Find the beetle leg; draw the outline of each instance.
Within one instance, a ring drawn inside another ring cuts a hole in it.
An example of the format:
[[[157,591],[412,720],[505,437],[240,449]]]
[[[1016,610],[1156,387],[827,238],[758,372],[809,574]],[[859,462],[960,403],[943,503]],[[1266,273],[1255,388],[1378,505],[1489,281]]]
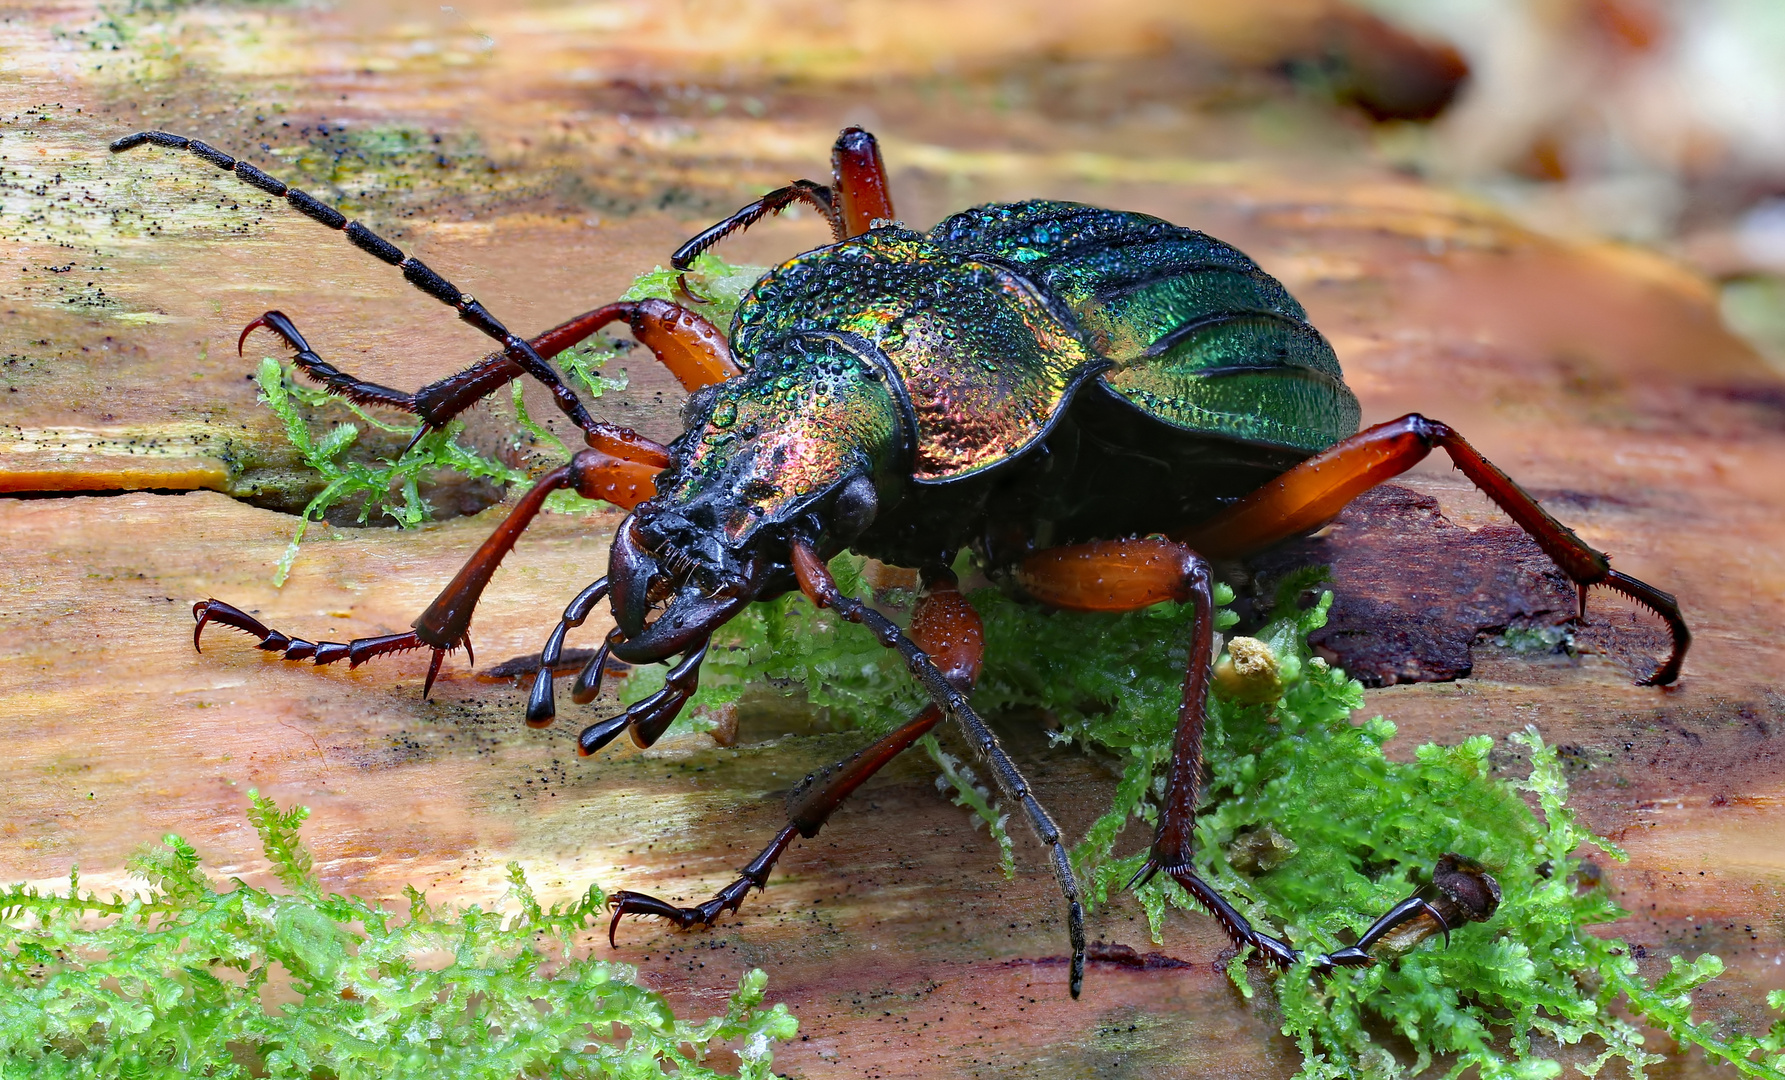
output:
[[[1195,605],[1177,727],[1154,839],[1145,863],[1128,885],[1132,889],[1163,870],[1217,919],[1237,947],[1253,947],[1262,957],[1283,968],[1301,956],[1287,942],[1254,929],[1246,918],[1194,871],[1192,855],[1214,637],[1212,579],[1207,559],[1184,543],[1159,538],[1096,542],[1046,550],[1029,555],[1018,567],[1017,581],[1034,599],[1051,606],[1082,611],[1130,611],[1168,600]],[[1318,969],[1372,964],[1368,947],[1403,924],[1427,915],[1448,935],[1451,924],[1490,916],[1499,899],[1498,887],[1478,865],[1447,854],[1433,875],[1442,893],[1418,894],[1399,904],[1368,929],[1356,945],[1314,958]],[[1480,898],[1491,891],[1492,903]]]
[[[1591,547],[1547,512],[1509,476],[1475,450],[1451,427],[1417,414],[1410,414],[1355,434],[1293,468],[1207,522],[1179,534],[1177,538],[1214,558],[1245,554],[1309,530],[1335,517],[1352,499],[1414,466],[1436,447],[1443,447],[1458,468],[1479,488],[1501,507],[1580,588],[1582,613],[1586,587],[1599,584],[1617,591],[1651,610],[1667,624],[1672,637],[1672,652],[1656,672],[1640,682],[1644,685],[1666,685],[1676,680],[1692,638],[1673,596],[1610,568],[1607,556]]]
[[[836,765],[806,777],[787,795],[788,822],[753,861],[739,871],[740,876],[710,899],[693,907],[678,907],[646,894],[622,890],[609,898],[615,913],[610,927],[610,945],[621,917],[628,915],[654,915],[669,919],[682,929],[711,925],[726,911],[737,911],[751,888],[764,889],[773,866],[795,836],[809,839],[817,835],[836,808],[868,779],[941,722],[943,712],[931,704],[909,722]],[[925,574],[925,585],[913,612],[910,638],[931,657],[947,680],[963,690],[970,689],[978,673],[983,652],[983,628],[977,613],[961,594],[953,574],[945,570]]]
[[[424,698],[431,689],[444,655],[462,645],[470,652],[471,648],[468,637],[464,636],[449,646],[435,646],[423,640],[414,632],[355,639],[347,643],[306,641],[267,627],[256,618],[227,603],[214,599],[196,602],[193,609],[195,621],[194,643],[197,650],[205,627],[213,622],[223,624],[261,638],[257,646],[261,650],[283,653],[282,658],[289,660],[311,660],[319,666],[346,659],[352,669],[377,656],[429,647],[433,652],[424,692]]]
[[[1286,943],[1256,931],[1236,909],[1195,874],[1192,865],[1192,844],[1203,750],[1207,692],[1212,669],[1213,607],[1211,571],[1205,559],[1186,545],[1162,538],[1098,542],[1046,550],[1030,555],[1020,564],[1016,579],[1034,599],[1054,607],[1083,611],[1128,611],[1170,600],[1193,603],[1195,611],[1177,727],[1154,839],[1147,861],[1128,886],[1136,886],[1163,869],[1221,923],[1237,946],[1251,946],[1270,959],[1286,967],[1296,955]]]
[[[855,598],[841,595],[825,564],[806,541],[798,540],[791,546],[792,561],[800,587],[815,606],[832,608],[845,620],[863,625],[886,647],[896,649],[932,701],[958,724],[965,738],[987,763],[1003,797],[1022,808],[1040,842],[1050,850],[1050,864],[1068,907],[1068,928],[1072,951],[1069,978],[1070,993],[1076,998],[1082,987],[1085,951],[1081,894],[1057,825],[1035,796],[1021,772],[985,721],[972,709],[965,696],[924,650],[887,618]]]
[[[841,240],[847,235],[842,230],[842,219],[835,202],[831,188],[809,180],[797,180],[787,186],[773,190],[699,233],[679,247],[671,256],[672,268],[685,273],[690,269],[695,258],[727,236],[744,230],[766,217],[778,214],[796,202],[804,202],[820,212],[830,222],[834,238]]]
[[[775,215],[797,202],[806,202],[825,216],[836,241],[866,233],[876,221],[892,221],[894,215],[885,168],[874,136],[854,125],[841,131],[832,151],[833,183],[829,187],[809,180],[799,180],[768,193],[691,238],[671,255],[672,267],[684,273],[679,285],[687,293],[686,273],[697,256],[733,233],[741,232],[766,217]]]
[[[283,652],[286,659],[312,659],[320,665],[348,658],[352,667],[383,653],[426,647],[435,651],[424,689],[424,697],[430,692],[444,654],[463,645],[470,652],[468,629],[475,606],[500,562],[513,547],[553,491],[570,488],[589,498],[602,498],[629,507],[655,493],[651,479],[667,460],[666,453],[656,462],[649,446],[640,450],[617,438],[578,452],[570,462],[542,476],[414,623],[411,633],[339,643],[311,643],[271,629],[235,607],[213,599],[194,605],[196,649],[206,625],[214,620],[260,637],[259,649]],[[586,589],[579,600],[598,589],[605,593],[606,578]]]
[[[554,356],[590,337],[605,325],[621,320],[686,389],[692,390],[741,374],[723,334],[703,317],[661,299],[615,303],[584,313],[534,338],[530,344],[542,355]],[[393,408],[416,415],[423,422],[415,438],[442,427],[479,400],[527,372],[501,352],[484,358],[465,370],[436,381],[411,394],[359,379],[322,360],[309,346],[288,316],[271,310],[248,324],[237,341],[239,354],[250,332],[264,327],[278,334],[296,353],[294,361],[300,371],[335,394],[360,405]],[[593,420],[585,430],[588,441],[615,436],[645,442],[634,432]]]

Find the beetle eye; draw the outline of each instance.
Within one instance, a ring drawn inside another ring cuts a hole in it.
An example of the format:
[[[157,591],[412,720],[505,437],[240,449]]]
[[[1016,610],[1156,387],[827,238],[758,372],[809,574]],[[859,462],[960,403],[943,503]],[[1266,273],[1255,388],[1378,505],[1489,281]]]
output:
[[[877,513],[878,505],[878,496],[872,481],[864,475],[857,475],[847,482],[838,493],[834,504],[832,516],[832,529],[835,536],[846,541],[854,539],[871,525]]]

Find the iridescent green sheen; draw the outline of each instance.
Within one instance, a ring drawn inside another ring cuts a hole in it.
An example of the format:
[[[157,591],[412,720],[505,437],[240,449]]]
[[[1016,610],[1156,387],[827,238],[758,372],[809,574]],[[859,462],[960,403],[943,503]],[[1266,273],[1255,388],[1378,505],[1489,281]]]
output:
[[[913,478],[922,483],[956,480],[1017,457],[1045,435],[1081,382],[1109,366],[1080,336],[1070,316],[1020,272],[934,243],[904,229],[886,228],[794,258],[766,275],[743,301],[733,326],[734,347],[741,362],[752,366],[778,354],[794,336],[821,331],[853,336],[884,356],[908,395],[915,424]]]
[[[876,396],[872,424],[891,422],[908,405],[912,460],[907,474],[920,483],[955,482],[1019,457],[1044,438],[1088,380],[1096,379],[1127,405],[1179,429],[1306,452],[1320,450],[1357,431],[1359,410],[1330,347],[1284,288],[1231,245],[1145,215],[1051,201],[980,207],[946,219],[927,237],[891,226],[795,257],[762,277],[739,306],[732,330],[734,351],[752,375],[725,390],[705,422],[719,435],[686,474],[713,469],[732,443],[722,434],[753,422],[764,431],[787,426],[780,484],[813,484],[862,433],[854,420],[813,404],[826,419],[817,426],[794,412],[812,400],[808,389],[789,393],[780,384],[804,377],[791,358],[822,337],[832,358],[854,351],[865,370],[882,364],[894,383],[886,400]]]
[[[712,523],[734,543],[741,544],[759,524],[784,521],[841,479],[859,472],[877,480],[898,475],[902,469],[906,427],[901,405],[882,370],[835,340],[806,336],[794,340],[791,347],[763,357],[742,376],[715,386],[694,400],[689,428],[674,445],[676,463],[658,479],[659,502],[684,507],[710,500],[719,519]]]
[[[1015,265],[1068,308],[1085,340],[1113,365],[1101,381],[1136,408],[1181,428],[1314,452],[1356,432],[1361,413],[1329,344],[1307,323],[1305,312],[1283,287],[1238,250],[1206,235],[1142,214],[1042,201],[975,208],[947,219],[932,230],[931,240],[952,250],[982,253]]]

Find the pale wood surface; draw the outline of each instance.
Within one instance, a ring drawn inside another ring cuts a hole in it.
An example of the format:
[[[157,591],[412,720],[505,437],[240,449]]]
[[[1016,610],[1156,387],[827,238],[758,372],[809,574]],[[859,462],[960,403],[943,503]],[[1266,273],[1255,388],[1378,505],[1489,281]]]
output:
[[[1,28],[6,281],[0,339],[0,488],[224,489],[243,453],[274,476],[290,459],[248,383],[232,346],[239,326],[270,307],[291,313],[326,357],[390,385],[410,387],[481,355],[485,344],[389,271],[291,212],[260,206],[211,168],[162,150],[111,159],[103,143],[123,130],[159,125],[252,156],[262,114],[297,128],[329,117],[479,134],[499,173],[454,168],[360,200],[368,219],[530,333],[611,297],[693,231],[769,184],[822,171],[839,123],[869,119],[881,130],[902,212],[916,225],[984,199],[1053,196],[1145,210],[1234,241],[1292,288],[1336,346],[1370,423],[1414,408],[1454,424],[1628,571],[1678,594],[1698,640],[1677,690],[1642,689],[1593,656],[1573,664],[1478,648],[1472,678],[1372,690],[1368,704],[1401,726],[1396,749],[1536,725],[1570,752],[1579,805],[1633,855],[1613,879],[1633,917],[1615,930],[1652,954],[1716,949],[1733,968],[1707,1015],[1754,1017],[1763,990],[1784,983],[1785,790],[1778,667],[1785,602],[1785,386],[1720,326],[1708,286],[1653,254],[1537,238],[1468,200],[1373,169],[1344,130],[1288,146],[1221,122],[1069,119],[930,76],[938,57],[909,44],[885,73],[835,43],[861,28],[770,13],[725,37],[688,8],[430,5],[330,12],[196,8],[109,50],[90,6],[20,8]],[[0,698],[10,752],[0,768],[0,879],[57,879],[76,861],[96,884],[137,844],[173,830],[195,842],[216,872],[255,875],[264,865],[241,813],[248,786],[315,809],[308,835],[330,888],[387,896],[412,882],[439,899],[490,900],[511,858],[554,898],[597,882],[693,899],[724,883],[780,822],[780,791],[855,742],[772,716],[747,717],[736,750],[694,736],[579,761],[568,728],[525,730],[519,691],[450,666],[431,703],[418,697],[425,660],[404,657],[351,672],[279,663],[223,632],[192,652],[190,602],[215,594],[291,630],[338,639],[405,628],[500,512],[409,530],[319,527],[282,591],[269,581],[294,519],[211,491],[133,492],[0,500]],[[1026,836],[1015,882],[1000,879],[991,845],[906,761],[785,858],[772,887],[712,934],[679,936],[645,923],[622,928],[622,956],[690,1007],[713,1004],[740,969],[760,964],[801,1019],[804,1038],[776,1055],[780,1070],[801,1075],[1286,1076],[1296,1061],[1261,999],[1247,1006],[1210,966],[1225,944],[1208,919],[1173,918],[1164,951],[1196,966],[1143,973],[1095,964],[1082,1002],[1067,999],[1053,886]],[[603,570],[615,515],[544,518],[499,571],[474,627],[481,665],[536,650],[566,598]],[[1105,767],[1013,727],[1006,733],[1068,832],[1088,825],[1112,780]],[[633,389],[604,406],[660,436],[675,430],[668,380],[632,360]],[[1446,467],[1430,466],[1409,480],[1468,528],[1500,521]],[[813,245],[823,234],[810,216],[761,228],[726,253],[761,263]],[[1116,19],[1087,59],[1143,67],[1150,38]],[[1135,906],[1122,901],[1092,917],[1093,936],[1152,950]],[[1210,56],[1245,56],[1239,23],[1194,30]],[[802,46],[835,60],[801,69]]]

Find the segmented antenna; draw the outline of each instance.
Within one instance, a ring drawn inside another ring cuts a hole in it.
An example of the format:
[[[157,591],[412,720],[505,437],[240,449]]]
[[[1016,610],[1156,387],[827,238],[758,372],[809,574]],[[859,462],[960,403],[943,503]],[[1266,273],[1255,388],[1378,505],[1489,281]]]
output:
[[[114,154],[147,144],[185,150],[258,189],[285,200],[298,211],[329,228],[342,231],[356,247],[401,270],[406,280],[420,291],[455,309],[460,319],[502,344],[505,355],[551,390],[559,408],[584,431],[594,431],[596,424],[572,389],[568,387],[529,342],[512,333],[471,296],[413,256],[406,256],[398,247],[313,196],[203,142],[160,131],[144,131],[123,136],[109,145]]]

